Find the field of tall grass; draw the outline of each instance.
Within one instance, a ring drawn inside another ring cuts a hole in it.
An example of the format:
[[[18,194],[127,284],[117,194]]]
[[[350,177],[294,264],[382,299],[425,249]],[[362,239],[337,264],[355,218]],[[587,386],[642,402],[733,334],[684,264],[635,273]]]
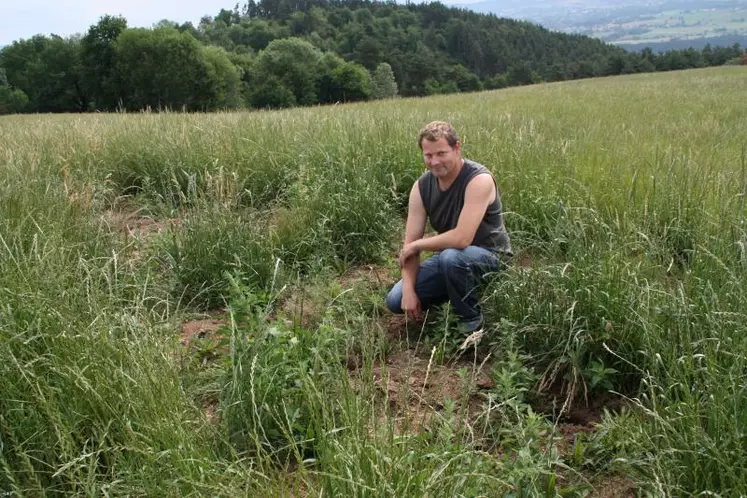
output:
[[[0,487],[3,496],[135,495],[288,496],[737,496],[747,490],[747,208],[747,72],[741,66],[547,84],[482,93],[254,113],[9,116],[0,119]],[[450,120],[461,133],[465,155],[488,166],[497,177],[517,258],[509,270],[489,280],[482,294],[490,332],[480,345],[461,350],[447,308],[433,310],[425,324],[400,323],[386,314],[383,296],[398,276],[395,253],[401,241],[409,189],[424,168],[415,139],[421,126],[434,119]],[[211,316],[220,329],[184,337],[183,323]],[[572,413],[597,411],[593,423],[574,422]]]

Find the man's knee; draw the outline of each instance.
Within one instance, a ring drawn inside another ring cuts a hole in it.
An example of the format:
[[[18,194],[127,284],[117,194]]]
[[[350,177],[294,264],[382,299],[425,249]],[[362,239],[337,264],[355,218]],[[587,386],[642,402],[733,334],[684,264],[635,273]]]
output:
[[[463,267],[464,263],[463,258],[463,250],[451,248],[449,248],[442,251],[439,255],[440,269],[443,274],[447,274],[455,269]]]
[[[403,313],[401,306],[402,297],[401,286],[401,282],[399,282],[388,292],[386,299],[386,306],[392,313],[399,314]]]

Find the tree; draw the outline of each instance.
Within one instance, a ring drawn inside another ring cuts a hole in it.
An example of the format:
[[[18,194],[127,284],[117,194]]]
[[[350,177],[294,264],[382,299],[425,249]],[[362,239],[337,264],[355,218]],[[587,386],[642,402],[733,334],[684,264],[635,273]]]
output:
[[[0,68],[0,115],[7,114],[20,113],[28,103],[28,98],[24,92],[20,90],[14,90],[9,86],[4,68]]]
[[[339,62],[333,66],[335,67],[329,68],[321,74],[319,95],[320,101],[324,103],[341,102],[348,102],[368,99],[371,93],[369,81],[370,76],[364,67],[356,63],[346,62],[339,58]],[[328,54],[325,58],[332,57],[338,58],[332,54]]]
[[[98,22],[90,27],[87,33],[81,40],[81,58],[83,79],[86,91],[92,100],[92,104],[95,109],[106,110],[114,110],[117,106],[118,90],[113,79],[115,50],[113,44],[118,37],[127,27],[127,21],[122,17],[105,15]]]
[[[188,33],[169,28],[159,28],[152,30],[138,28],[124,30],[114,43],[116,58],[115,72],[122,102],[127,109],[164,108],[195,110],[206,110],[236,106],[240,101],[239,71],[230,61],[222,49],[203,46]]]
[[[483,87],[481,82],[477,75],[473,73],[463,66],[458,64],[459,65],[452,66],[447,73],[448,80],[453,81],[460,92],[467,92],[480,91]]]
[[[284,108],[296,106],[296,100],[292,91],[286,87],[279,78],[273,75],[258,80],[250,89],[250,102],[253,108]]]
[[[28,99],[25,109],[34,112],[65,112],[86,110],[87,101],[81,80],[80,47],[78,40],[74,38],[65,39],[54,35],[50,38],[38,35],[30,39],[18,41],[0,50],[0,66],[5,69],[6,79],[10,87],[24,93]]]
[[[219,47],[208,46],[206,47],[201,47],[205,61],[209,68],[209,74],[208,79],[213,82],[210,87],[209,103],[207,104],[207,108],[212,109],[220,109],[237,108],[242,107],[244,100],[242,97],[241,74],[241,69],[234,64],[230,59],[225,50]]]
[[[394,74],[391,67],[388,63],[384,62],[377,66],[371,77],[371,98],[376,99],[393,98],[397,96],[398,90]]]
[[[320,77],[320,63],[323,55],[321,51],[306,41],[296,38],[274,40],[257,57],[251,84],[254,87],[264,86],[264,81],[268,78],[273,77],[292,93],[297,105],[312,105],[319,102],[317,85]],[[256,105],[257,95],[252,98]],[[264,107],[270,103],[259,106]]]
[[[528,85],[537,82],[538,76],[532,69],[528,62],[523,62],[511,66],[507,74],[507,81],[510,86],[521,85]]]

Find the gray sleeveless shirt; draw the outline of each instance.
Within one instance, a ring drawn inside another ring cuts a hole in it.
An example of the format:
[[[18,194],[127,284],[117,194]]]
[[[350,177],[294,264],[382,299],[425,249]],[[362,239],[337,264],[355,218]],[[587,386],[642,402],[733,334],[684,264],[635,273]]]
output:
[[[465,159],[464,164],[458,176],[450,187],[445,191],[441,191],[436,177],[429,171],[423,174],[418,180],[419,191],[430,223],[434,230],[440,234],[455,228],[464,204],[465,191],[468,183],[476,176],[482,174],[488,174],[492,175],[486,167],[471,160]],[[496,184],[496,198],[488,207],[471,244],[499,253],[512,254],[509,236],[505,227],[502,205]]]

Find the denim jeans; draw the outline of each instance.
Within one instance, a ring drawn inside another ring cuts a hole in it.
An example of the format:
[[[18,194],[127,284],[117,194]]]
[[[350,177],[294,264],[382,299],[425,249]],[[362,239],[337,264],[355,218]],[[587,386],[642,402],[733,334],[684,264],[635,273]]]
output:
[[[415,291],[424,309],[428,307],[449,301],[455,311],[461,318],[466,331],[474,331],[482,325],[482,315],[476,290],[485,273],[505,270],[505,264],[497,254],[484,248],[476,246],[469,246],[464,249],[447,249],[433,256],[421,263],[415,283]],[[387,295],[386,304],[389,310],[397,314],[403,313],[401,306],[403,281],[399,280]]]

